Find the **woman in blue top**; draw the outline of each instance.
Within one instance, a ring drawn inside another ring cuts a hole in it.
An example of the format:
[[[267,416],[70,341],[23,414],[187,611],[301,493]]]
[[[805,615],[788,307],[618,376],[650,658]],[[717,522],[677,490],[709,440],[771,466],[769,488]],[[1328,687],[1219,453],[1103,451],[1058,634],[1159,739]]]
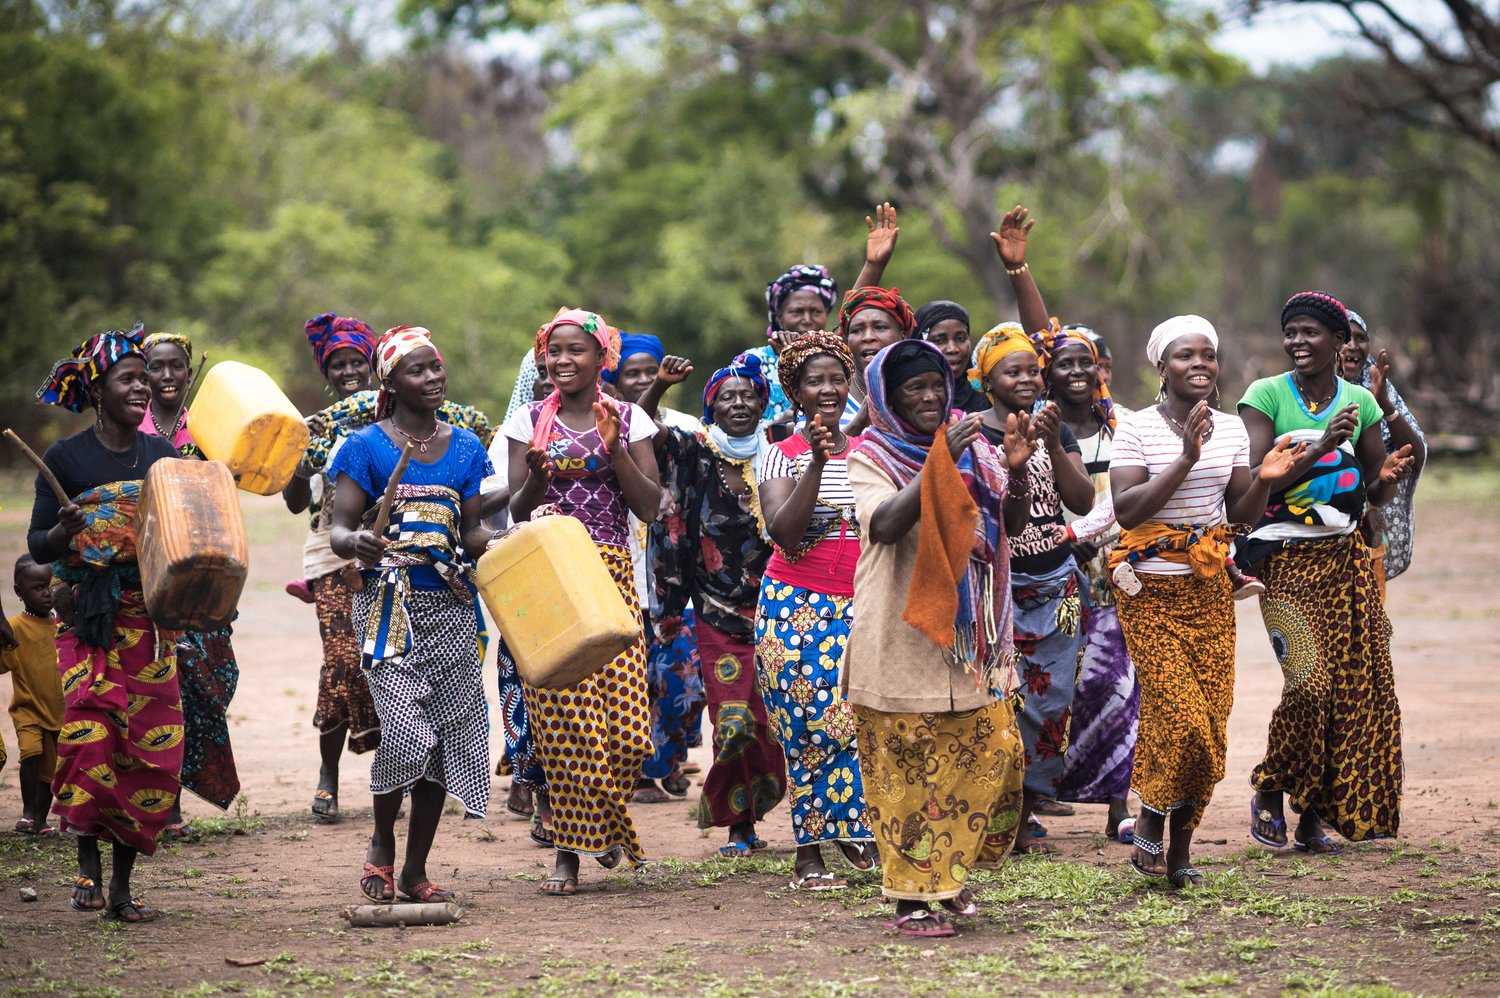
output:
[[[473,432],[437,419],[446,394],[446,370],[427,330],[416,326],[389,329],[375,348],[379,381],[378,422],[349,436],[329,468],[336,481],[331,542],[339,556],[361,560],[365,584],[354,597],[353,620],[363,646],[362,666],[380,719],[382,735],[370,769],[375,823],[360,884],[365,895],[378,903],[392,900],[398,891],[416,901],[447,901],[454,895],[429,881],[425,865],[442,812],[445,793],[457,799],[470,817],[484,817],[490,790],[487,713],[481,685],[482,635],[471,565],[495,535],[481,523],[480,482],[494,471],[483,444]],[[415,445],[381,536],[371,530],[376,508],[407,441]],[[407,794],[412,800],[405,859],[399,878],[394,878],[396,816]]]
[[[1251,383],[1238,407],[1250,440],[1250,464],[1258,466],[1281,437],[1306,445],[1306,452],[1286,474],[1269,479],[1270,497],[1265,512],[1236,555],[1246,566],[1264,562],[1261,608],[1285,680],[1282,697],[1271,718],[1266,755],[1252,773],[1251,836],[1274,849],[1288,845],[1283,807],[1284,793],[1301,816],[1292,842],[1299,851],[1331,855],[1343,849],[1326,835],[1327,826],[1354,841],[1395,835],[1398,829],[1402,774],[1401,727],[1390,652],[1390,626],[1380,598],[1370,555],[1356,528],[1366,506],[1387,504],[1413,463],[1408,445],[1388,455],[1377,428],[1383,419],[1381,407],[1369,390],[1338,378],[1339,353],[1352,334],[1347,311],[1338,300],[1320,291],[1294,295],[1282,310],[1283,346],[1293,365],[1290,372]]]

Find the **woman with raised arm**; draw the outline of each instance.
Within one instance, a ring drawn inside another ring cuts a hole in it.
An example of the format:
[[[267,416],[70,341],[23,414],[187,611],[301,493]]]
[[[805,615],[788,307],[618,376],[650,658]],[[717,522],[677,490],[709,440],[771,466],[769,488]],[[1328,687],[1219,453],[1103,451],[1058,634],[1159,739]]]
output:
[[[37,478],[27,547],[36,563],[53,565],[53,574],[69,586],[75,610],[74,625],[55,640],[65,705],[52,790],[60,830],[76,832],[78,867],[69,907],[80,912],[106,910],[111,917],[130,923],[153,921],[160,914],[132,895],[131,878],[137,853],[153,854],[178,794],[184,729],[174,641],[166,639],[147,615],[136,553],[136,519],[143,477],[155,462],[179,457],[168,439],[138,432],[149,413],[151,395],[142,348],[145,330],[139,322],[131,331],[111,330],[92,336],[56,365],[35,397],[78,414],[92,407],[97,417],[92,427],[49,446],[42,458],[71,500],[63,504],[40,473]],[[112,870],[106,893],[99,839],[112,842]]]
[[[437,418],[446,395],[447,371],[427,329],[402,325],[387,331],[375,346],[376,370],[380,385],[376,423],[349,435],[328,468],[335,485],[331,546],[340,557],[360,560],[364,586],[355,594],[352,618],[363,643],[362,667],[381,722],[381,739],[370,768],[375,822],[359,885],[367,898],[385,904],[398,896],[421,902],[451,901],[455,895],[430,881],[427,862],[447,795],[461,803],[468,817],[484,818],[490,794],[488,719],[482,688],[483,626],[472,567],[494,536],[481,520],[480,483],[493,469],[478,435]],[[372,530],[382,498],[406,446],[411,454],[381,534]],[[405,854],[400,875],[395,875],[396,846],[395,821],[405,798],[411,799]]]
[[[628,513],[654,522],[662,496],[652,441],[658,427],[638,405],[614,402],[600,391],[600,374],[619,364],[620,334],[595,313],[564,307],[536,333],[535,351],[554,388],[546,400],[522,406],[501,430],[510,441],[511,514],[518,521],[529,520],[546,505],[550,514],[576,516],[588,530],[629,608],[640,614],[633,566],[627,549]],[[527,717],[536,757],[545,773],[552,812],[556,855],[554,872],[540,887],[549,896],[577,894],[580,856],[589,856],[610,870],[626,859],[634,866],[644,863],[644,853],[627,805],[644,761],[651,753],[644,624],[640,639],[601,670],[572,688],[556,690],[525,686]]]
[[[854,715],[840,688],[853,613],[854,577],[859,555],[859,523],[848,478],[847,459],[861,439],[837,428],[846,403],[855,364],[843,339],[831,333],[814,332],[783,348],[779,370],[785,393],[793,399],[800,426],[798,434],[777,443],[768,454],[761,482],[761,504],[776,546],[762,581],[755,627],[760,683],[792,786],[791,821],[797,848],[792,886],[797,889],[830,890],[849,886],[825,866],[821,843],[833,842],[855,869],[869,870],[877,860],[867,816],[855,742]]]
[[[859,609],[851,628],[842,677],[846,698],[855,711],[859,758],[872,833],[879,845],[885,896],[895,901],[897,919],[887,928],[908,936],[952,936],[952,916],[971,917],[979,911],[966,882],[975,866],[1003,863],[1019,821],[1025,754],[1007,696],[1015,675],[1006,532],[1024,526],[1030,506],[1026,465],[1034,448],[1027,412],[1009,418],[1003,458],[981,437],[977,415],[951,421],[952,368],[940,350],[927,342],[909,339],[880,351],[867,367],[871,426],[847,462],[861,533],[861,550],[854,577]]]
[[[1347,312],[1338,300],[1323,292],[1303,292],[1288,300],[1281,313],[1283,347],[1293,365],[1290,372],[1252,382],[1239,404],[1255,462],[1294,440],[1304,453],[1289,467],[1261,471],[1274,493],[1237,556],[1250,566],[1264,562],[1261,608],[1286,684],[1271,719],[1265,756],[1252,773],[1251,835],[1274,849],[1288,845],[1282,795],[1289,794],[1300,819],[1290,844],[1309,854],[1338,854],[1343,848],[1327,834],[1330,827],[1351,842],[1396,835],[1399,827],[1402,783],[1401,719],[1390,652],[1390,624],[1381,601],[1369,551],[1357,531],[1367,504],[1378,508],[1391,501],[1414,462],[1409,444],[1389,453],[1376,427],[1388,419],[1372,392],[1337,377],[1340,353],[1352,334]]]
[[[1265,506],[1268,482],[1301,456],[1301,448],[1280,447],[1268,453],[1257,474],[1249,465],[1249,442],[1240,419],[1209,407],[1219,377],[1218,336],[1212,324],[1197,315],[1182,315],[1157,325],[1149,337],[1147,353],[1163,383],[1157,404],[1131,414],[1117,425],[1110,465],[1110,486],[1121,537],[1108,562],[1116,592],[1118,615],[1140,686],[1140,712],[1132,781],[1142,809],[1134,830],[1131,866],[1144,877],[1167,877],[1173,888],[1200,887],[1205,879],[1191,865],[1191,836],[1224,773],[1227,722],[1234,689],[1235,615],[1225,562],[1234,523],[1254,519]]]

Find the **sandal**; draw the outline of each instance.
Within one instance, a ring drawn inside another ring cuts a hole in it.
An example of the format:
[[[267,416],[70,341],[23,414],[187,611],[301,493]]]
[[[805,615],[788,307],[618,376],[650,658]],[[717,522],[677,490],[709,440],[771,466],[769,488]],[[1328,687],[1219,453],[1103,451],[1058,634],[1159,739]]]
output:
[[[139,899],[131,898],[111,905],[103,916],[123,923],[134,924],[154,921],[161,916],[158,910],[145,907]]]
[[[849,887],[848,883],[831,872],[825,871],[820,873],[809,872],[801,875],[789,883],[789,887],[794,890],[804,890],[814,892],[822,892],[843,890]]]
[[[921,909],[899,918],[895,922],[886,924],[885,928],[903,935],[926,938],[949,937],[956,935],[956,930],[945,914],[925,909]]]
[[[595,857],[596,861],[603,869],[610,870],[614,869],[620,865],[624,858],[624,851],[622,846],[616,845],[602,855]]]
[[[748,856],[752,848],[749,842],[731,841],[718,848],[719,856],[730,859],[742,859]]]
[[[1259,807],[1259,793],[1255,792],[1250,803],[1251,820],[1250,825],[1250,836],[1258,843],[1273,849],[1284,849],[1288,843],[1286,833],[1286,822],[1284,816],[1276,819],[1269,810]],[[1260,827],[1269,827],[1272,835],[1265,835],[1260,832]],[[1280,842],[1271,836],[1280,834]]]
[[[529,834],[533,842],[540,846],[550,848],[555,847],[555,835],[548,821],[541,812],[533,812]]]
[[[389,903],[395,899],[395,886],[393,874],[393,865],[377,866],[365,861],[360,882],[360,888],[365,897],[377,903]],[[380,894],[372,893],[368,886],[370,881],[378,881],[384,885]],[[389,894],[385,894],[385,888],[389,888]]]
[[[399,893],[404,899],[421,903],[441,902],[451,902],[456,900],[456,896],[453,892],[438,887],[429,881],[424,880],[410,889],[404,889]]]
[[[979,909],[972,890],[966,885],[957,896],[953,898],[944,899],[939,902],[944,909],[958,917],[970,918],[978,915]]]
[[[338,820],[339,814],[337,795],[326,789],[320,788],[315,792],[311,806],[311,812],[315,819],[325,822],[333,822]]]
[[[532,792],[527,786],[513,779],[506,798],[505,809],[511,814],[527,819],[533,815],[535,808]]]
[[[647,804],[657,804],[670,802],[673,798],[653,781],[639,782],[630,799],[630,803]]]
[[[1053,798],[1042,797],[1037,799],[1033,807],[1033,813],[1048,816],[1073,816],[1076,812],[1075,808],[1070,804],[1059,801]]]
[[[1031,837],[1039,839],[1047,836],[1048,832],[1047,828],[1033,815],[1029,816],[1025,830]]]
[[[160,835],[161,842],[178,841],[183,841],[188,839],[193,835],[188,821],[180,821],[164,827]]]
[[[1313,855],[1337,856],[1345,850],[1343,846],[1335,842],[1327,835],[1323,834],[1314,837],[1306,841],[1298,840],[1292,843],[1295,850]]]
[[[32,835],[36,834],[36,829],[34,819],[23,817],[17,821],[14,827],[15,832],[26,835]]]
[[[92,879],[81,875],[76,877],[73,885],[74,895],[69,900],[69,907],[76,912],[94,912],[102,910],[105,906],[105,901],[102,888]],[[89,903],[81,903],[79,899],[81,891]]]
[[[878,859],[878,854],[868,843],[839,840],[836,844],[850,866],[859,871],[867,871],[873,869]]]
[[[1168,883],[1173,889],[1182,890],[1189,888],[1200,888],[1206,885],[1206,878],[1197,870],[1189,866],[1171,872],[1168,876]]]
[[[661,787],[666,793],[678,798],[686,798],[690,788],[690,781],[685,773],[679,770],[661,781]]]
[[[1032,840],[1024,843],[1017,842],[1013,847],[1013,853],[1019,855],[1034,855],[1049,856],[1056,855],[1060,852],[1056,847],[1039,840],[1036,836],[1032,836]]]
[[[58,826],[44,825],[36,830],[36,835],[40,837],[47,837],[61,834],[61,830]]]
[[[1133,847],[1154,858],[1161,857],[1165,850],[1164,842],[1160,840],[1149,840],[1137,834],[1133,840]],[[1152,880],[1160,880],[1165,874],[1151,870],[1139,864],[1133,851],[1129,859],[1130,866],[1141,877]]]
[[[578,884],[576,876],[562,876],[554,875],[547,878],[539,887],[540,893],[553,896],[571,896],[577,894]]]
[[[767,841],[757,835],[752,835],[748,842],[749,848],[753,851],[759,851],[767,849],[769,844]]]

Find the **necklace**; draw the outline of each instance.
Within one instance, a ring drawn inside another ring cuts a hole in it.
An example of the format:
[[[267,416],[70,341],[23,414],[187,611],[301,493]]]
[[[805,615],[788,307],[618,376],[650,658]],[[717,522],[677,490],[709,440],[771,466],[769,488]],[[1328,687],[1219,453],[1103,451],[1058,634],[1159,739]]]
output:
[[[392,428],[416,445],[419,452],[425,454],[428,449],[428,444],[432,442],[441,428],[441,422],[436,423],[431,434],[424,438],[420,438],[406,431],[399,426],[392,416],[391,423]]]
[[[847,453],[850,443],[848,435],[841,430],[837,434],[843,443],[836,449],[831,449],[828,456],[832,458],[835,457],[841,457]],[[811,442],[805,435],[803,439],[807,441],[810,446]]]
[[[158,420],[154,409],[148,405],[148,409],[153,427],[158,435],[166,438],[170,441],[181,427],[186,415],[185,408],[179,408],[170,433],[164,430]]]
[[[1185,424],[1175,419],[1167,409],[1164,401],[1157,404],[1158,411],[1171,425],[1179,437],[1186,439],[1187,433]],[[1211,414],[1201,441],[1206,442],[1212,438],[1215,424]]]
[[[721,455],[717,455],[714,463],[716,471],[725,491],[729,494],[741,500],[751,496],[753,490],[749,486],[748,464],[741,466],[741,476],[746,484],[743,491],[735,489],[730,483],[725,473],[725,465],[730,462]]]
[[[1302,384],[1300,377],[1297,373],[1293,371],[1293,381],[1311,413],[1318,413],[1319,407],[1332,401],[1338,390],[1338,379],[1335,379],[1333,389],[1328,396],[1315,401],[1310,398],[1306,389]]]
[[[97,425],[94,430],[97,442],[109,454],[122,466],[132,470],[136,469],[140,455],[140,433],[135,433],[130,451],[132,458],[127,466],[122,454],[109,448],[104,442]]]

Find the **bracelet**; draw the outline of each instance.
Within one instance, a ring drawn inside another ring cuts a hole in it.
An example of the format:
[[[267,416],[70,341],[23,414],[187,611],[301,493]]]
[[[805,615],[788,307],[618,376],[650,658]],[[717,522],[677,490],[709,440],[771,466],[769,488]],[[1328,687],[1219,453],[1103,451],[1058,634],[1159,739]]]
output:
[[[1020,267],[1015,269],[1005,268],[1005,273],[1013,278],[1029,271],[1029,264],[1024,262]]]
[[[1027,497],[1031,494],[1029,474],[1023,474],[1018,476],[1013,475],[1008,478],[1005,496],[1015,498]]]

